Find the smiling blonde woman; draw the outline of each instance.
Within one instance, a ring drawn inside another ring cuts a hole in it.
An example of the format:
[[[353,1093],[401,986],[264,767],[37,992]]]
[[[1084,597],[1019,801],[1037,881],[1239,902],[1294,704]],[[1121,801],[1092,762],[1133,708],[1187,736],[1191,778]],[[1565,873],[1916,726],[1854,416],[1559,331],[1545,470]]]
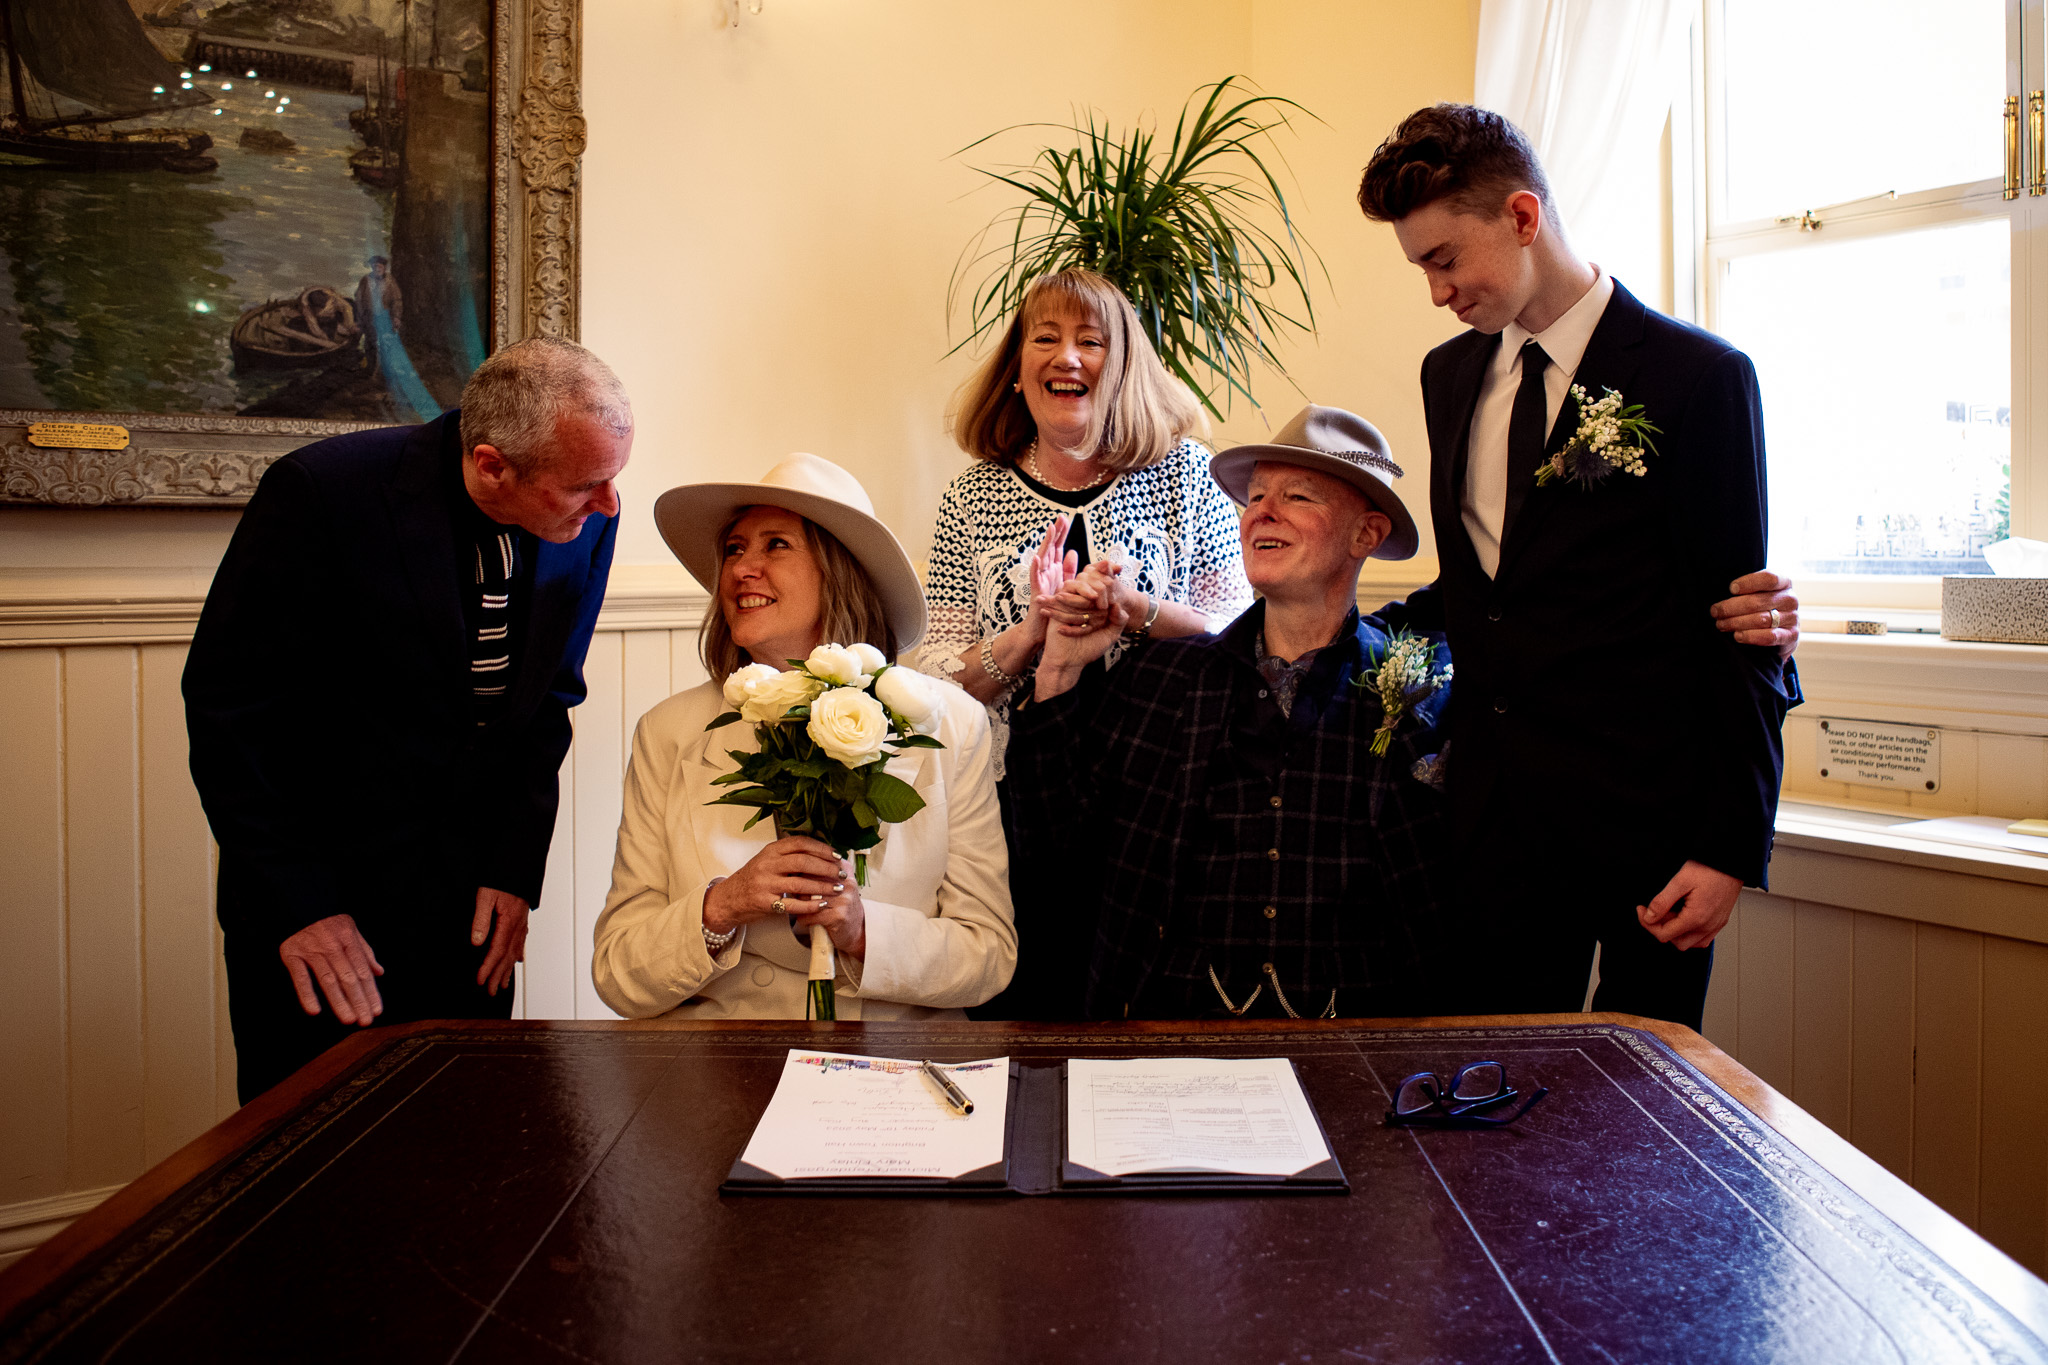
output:
[[[996,776],[1001,779],[1012,702],[1056,625],[1086,628],[1091,604],[1072,594],[1033,598],[1033,560],[1071,555],[1077,567],[1099,560],[1120,570],[1106,585],[1138,637],[1186,636],[1219,630],[1250,604],[1233,506],[1207,474],[1208,451],[1190,437],[1204,425],[1199,402],[1161,363],[1128,300],[1110,280],[1074,268],[1034,280],[1001,342],[959,394],[953,435],[975,462],[954,479],[941,500],[928,574],[929,633],[917,659],[923,670],[958,683],[989,708]],[[1059,941],[1072,930],[1053,909],[1067,894],[1021,874],[1026,857],[1012,844],[1012,891],[1024,914],[1027,943],[1016,986],[979,1014],[991,1018],[1060,1018],[1078,1011],[1077,982],[1061,970]],[[1104,660],[1113,667],[1125,653],[1121,643]]]
[[[701,648],[711,680],[653,707],[636,729],[610,893],[595,932],[592,979],[605,1003],[626,1017],[804,1017],[810,933],[829,933],[838,954],[840,1019],[950,1017],[997,994],[1013,974],[1016,946],[987,717],[966,693],[908,670],[889,669],[875,683],[905,693],[897,701],[934,713],[941,749],[912,749],[887,759],[887,771],[913,785],[927,805],[868,854],[870,884],[861,888],[829,847],[805,836],[777,837],[766,822],[747,830],[748,808],[708,804],[724,790],[710,784],[735,766],[727,751],[755,748],[752,726],[704,729],[728,704],[725,681],[742,670],[783,669],[827,643],[892,661],[924,633],[925,607],[910,561],[850,473],[814,455],[793,455],[753,484],[694,484],[671,489],[656,502],[656,520],[672,551],[717,601],[706,621]]]

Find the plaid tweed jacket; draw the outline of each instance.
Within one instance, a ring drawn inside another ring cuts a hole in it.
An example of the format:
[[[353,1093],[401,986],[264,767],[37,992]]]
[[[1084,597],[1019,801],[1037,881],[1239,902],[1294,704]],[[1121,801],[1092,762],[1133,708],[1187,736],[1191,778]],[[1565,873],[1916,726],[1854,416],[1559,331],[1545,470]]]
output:
[[[1353,614],[1311,666],[1289,717],[1282,717],[1254,663],[1265,607],[1261,601],[1219,635],[1152,641],[1134,647],[1115,671],[1090,670],[1074,691],[1014,713],[1009,786],[1026,856],[1045,857],[1074,872],[1070,948],[1087,963],[1086,1011],[1090,1017],[1201,1017],[1258,997],[1252,1015],[1410,1013],[1451,891],[1448,828],[1439,791],[1416,776],[1418,762],[1438,751],[1437,725],[1450,689],[1440,689],[1397,727],[1386,756],[1369,752],[1383,713],[1376,692],[1353,684],[1388,643],[1380,621]],[[1020,906],[1020,935],[1038,918]]]

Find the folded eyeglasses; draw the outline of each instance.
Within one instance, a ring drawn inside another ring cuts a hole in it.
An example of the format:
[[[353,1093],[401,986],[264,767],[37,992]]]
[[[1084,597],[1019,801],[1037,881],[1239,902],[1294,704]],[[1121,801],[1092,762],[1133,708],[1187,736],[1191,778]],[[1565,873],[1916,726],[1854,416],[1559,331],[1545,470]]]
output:
[[[1447,1081],[1431,1072],[1415,1073],[1402,1080],[1395,1093],[1393,1106],[1384,1119],[1388,1126],[1499,1127],[1513,1123],[1549,1093],[1542,1085],[1526,1096],[1508,1085],[1504,1066],[1496,1060],[1481,1060],[1462,1065]],[[1509,1113],[1503,1109],[1520,1098],[1521,1103]]]

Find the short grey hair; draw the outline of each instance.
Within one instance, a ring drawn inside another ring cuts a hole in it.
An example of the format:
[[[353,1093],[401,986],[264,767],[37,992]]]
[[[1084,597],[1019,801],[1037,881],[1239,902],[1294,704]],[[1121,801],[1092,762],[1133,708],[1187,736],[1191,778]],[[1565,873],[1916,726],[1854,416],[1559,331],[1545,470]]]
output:
[[[532,338],[510,344],[488,357],[469,379],[461,395],[461,437],[465,455],[480,445],[494,446],[520,476],[531,476],[550,462],[552,440],[558,421],[573,414],[587,415],[619,437],[632,432],[633,413],[623,386],[613,371],[590,350],[571,342],[548,338]]]

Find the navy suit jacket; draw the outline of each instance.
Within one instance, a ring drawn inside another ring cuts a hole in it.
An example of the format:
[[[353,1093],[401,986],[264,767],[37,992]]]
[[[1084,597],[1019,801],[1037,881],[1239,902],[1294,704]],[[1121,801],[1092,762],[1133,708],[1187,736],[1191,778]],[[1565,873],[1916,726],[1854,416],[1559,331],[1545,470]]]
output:
[[[1763,566],[1766,552],[1765,451],[1758,386],[1749,358],[1717,337],[1647,309],[1617,282],[1573,381],[1595,399],[1612,387],[1662,430],[1642,478],[1618,472],[1591,489],[1564,482],[1521,488],[1512,476],[1500,563],[1487,577],[1461,519],[1470,429],[1484,374],[1501,338],[1471,330],[1431,350],[1421,369],[1431,456],[1431,511],[1441,564],[1438,582],[1410,599],[1405,619],[1419,628],[1446,629],[1458,671],[1449,713],[1446,775],[1454,822],[1468,837],[1487,818],[1537,822],[1561,860],[1591,859],[1624,846],[1663,850],[1676,860],[1692,859],[1764,886],[1782,769],[1781,722],[1798,697],[1796,672],[1772,648],[1739,645],[1715,627],[1708,611],[1736,578]],[[1550,433],[1549,451],[1560,449],[1578,425],[1569,399]]]
[[[493,886],[538,905],[558,800],[557,773],[572,736],[566,710],[585,697],[582,669],[614,554],[616,518],[592,516],[573,543],[540,542],[522,621],[519,670],[491,727],[476,725],[461,591],[468,550],[456,545],[455,499],[466,497],[452,471],[461,454],[458,411],[423,425],[350,434],[316,443],[279,459],[260,481],[215,577],[183,673],[192,772],[221,852],[218,914],[224,930],[259,932],[279,941],[315,921],[344,911],[389,933],[414,928],[431,907],[472,909],[474,887]]]

